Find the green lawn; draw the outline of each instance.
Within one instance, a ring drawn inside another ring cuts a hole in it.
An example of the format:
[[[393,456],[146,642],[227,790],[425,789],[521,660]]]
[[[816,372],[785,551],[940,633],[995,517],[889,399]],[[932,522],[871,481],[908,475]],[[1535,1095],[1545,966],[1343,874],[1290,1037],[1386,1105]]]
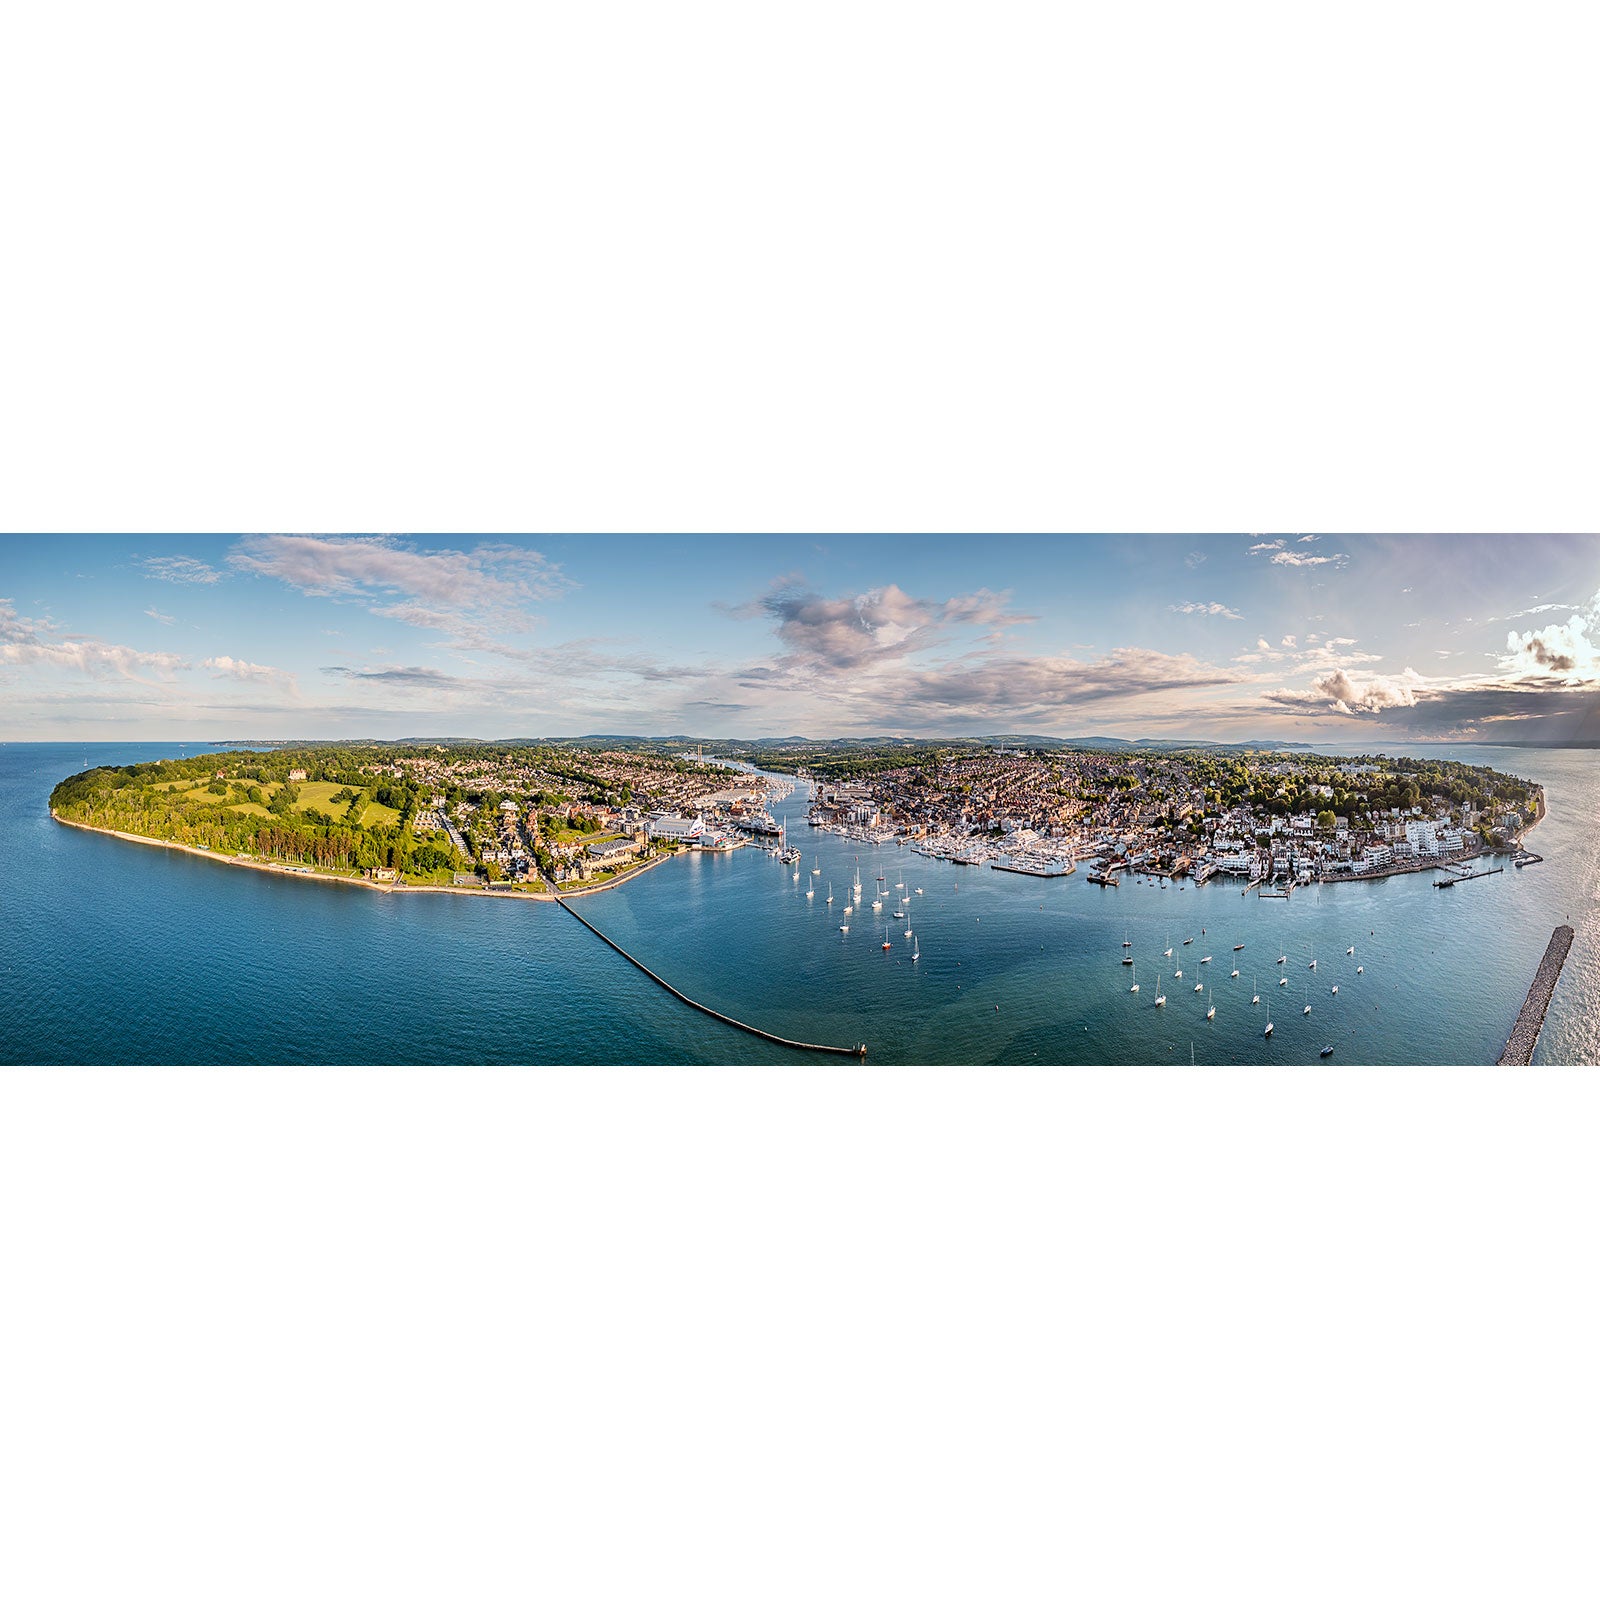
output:
[[[266,818],[271,815],[264,806],[251,802],[240,802],[228,808],[236,813]]]
[[[369,801],[362,815],[361,820],[363,826],[370,827],[380,824],[391,825],[397,821],[400,814],[398,810],[381,804],[375,801]]]
[[[336,806],[332,804],[332,797],[344,789],[347,785],[319,781],[298,784],[299,796],[294,808],[298,811],[315,808],[330,814],[342,815],[345,808],[343,804]]]

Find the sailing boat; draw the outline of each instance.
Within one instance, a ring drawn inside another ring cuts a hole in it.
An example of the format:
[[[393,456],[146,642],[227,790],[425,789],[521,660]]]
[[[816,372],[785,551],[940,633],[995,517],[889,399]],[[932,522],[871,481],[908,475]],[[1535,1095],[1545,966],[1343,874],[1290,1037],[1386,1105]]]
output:
[[[888,930],[885,930],[885,935],[882,947],[884,951],[890,950],[891,946],[888,934]]]
[[[1171,959],[1173,952],[1169,942],[1168,947],[1163,952],[1164,957]]]
[[[1347,948],[1346,956],[1353,955],[1354,951],[1354,947],[1352,946]]]
[[[919,940],[914,937],[914,945],[911,960],[914,962],[920,959]]]
[[[1279,977],[1278,982],[1279,986],[1288,986],[1288,981],[1287,976],[1285,975]]]
[[[1286,960],[1286,956],[1283,952],[1282,942],[1280,939],[1280,955],[1277,959],[1277,964],[1284,964]]]
[[[1135,968],[1134,979],[1129,991],[1131,993],[1138,993],[1140,990],[1140,986],[1137,980]]]
[[[913,930],[908,919],[908,924],[904,932],[904,937],[913,937]]]
[[[1311,960],[1309,963],[1309,970],[1315,970],[1317,966],[1317,961],[1314,952],[1314,944],[1313,946],[1313,955]]]
[[[1214,1019],[1215,1013],[1215,1005],[1207,991],[1208,1008],[1206,1012],[1206,1020],[1210,1021]]]
[[[819,856],[814,856],[814,865],[812,872],[812,876],[820,875],[820,860]]]
[[[1339,986],[1336,984],[1331,987],[1331,995],[1337,995],[1339,991]]]
[[[1311,1015],[1311,1007],[1308,1001],[1303,1007],[1303,1015]],[[1303,1001],[1304,999],[1304,990],[1303,992]]]
[[[1157,1007],[1163,1007],[1166,1003],[1166,997],[1160,992],[1160,979],[1158,974],[1156,994],[1154,1004]]]
[[[1203,992],[1204,988],[1204,985],[1202,981],[1197,981],[1194,987],[1194,992],[1199,993]]]
[[[1267,1013],[1268,1017],[1264,1031],[1264,1037],[1270,1037],[1273,1032],[1273,1024],[1270,1019],[1270,1002],[1269,1000]]]
[[[825,903],[831,905],[833,902],[834,897],[832,892],[831,881],[828,885],[828,892]]]
[[[1134,964],[1134,959],[1131,954],[1125,953],[1121,959],[1121,964],[1130,966]]]
[[[814,885],[809,885],[805,893],[805,898],[810,898],[814,897],[815,890]]]
[[[1125,937],[1122,943],[1124,948],[1129,948],[1131,945],[1131,941],[1127,936],[1127,929],[1125,925]]]
[[[1259,1005],[1261,1002],[1259,992],[1254,992],[1252,1000],[1252,1005]],[[1252,987],[1254,990],[1254,981],[1252,978]]]

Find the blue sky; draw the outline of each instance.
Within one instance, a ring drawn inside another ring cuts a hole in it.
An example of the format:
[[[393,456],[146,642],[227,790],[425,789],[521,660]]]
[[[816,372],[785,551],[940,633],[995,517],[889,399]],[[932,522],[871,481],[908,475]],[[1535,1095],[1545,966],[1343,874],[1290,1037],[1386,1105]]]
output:
[[[1600,739],[1600,537],[1524,535],[1239,535],[881,536],[11,536],[0,548],[0,738],[27,739],[476,736],[501,737],[619,732],[720,735],[1041,734],[1290,739],[1374,745],[1384,739]]]

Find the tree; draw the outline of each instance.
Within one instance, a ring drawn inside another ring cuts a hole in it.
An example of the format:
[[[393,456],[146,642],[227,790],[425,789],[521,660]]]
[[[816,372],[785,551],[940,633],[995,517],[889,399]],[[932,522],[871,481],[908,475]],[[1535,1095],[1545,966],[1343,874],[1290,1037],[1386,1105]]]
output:
[[[1335,813],[1328,808],[1317,812],[1316,823],[1317,827],[1324,831],[1331,831],[1335,826]]]

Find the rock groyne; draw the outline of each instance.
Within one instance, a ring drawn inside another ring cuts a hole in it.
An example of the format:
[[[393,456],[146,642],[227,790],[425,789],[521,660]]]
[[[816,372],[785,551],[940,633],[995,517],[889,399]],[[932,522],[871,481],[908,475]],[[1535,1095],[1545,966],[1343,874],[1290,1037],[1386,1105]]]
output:
[[[1555,929],[1540,963],[1523,1006],[1499,1061],[1501,1065],[1526,1065],[1531,1063],[1546,1012],[1574,938],[1574,928],[1564,924]]]

